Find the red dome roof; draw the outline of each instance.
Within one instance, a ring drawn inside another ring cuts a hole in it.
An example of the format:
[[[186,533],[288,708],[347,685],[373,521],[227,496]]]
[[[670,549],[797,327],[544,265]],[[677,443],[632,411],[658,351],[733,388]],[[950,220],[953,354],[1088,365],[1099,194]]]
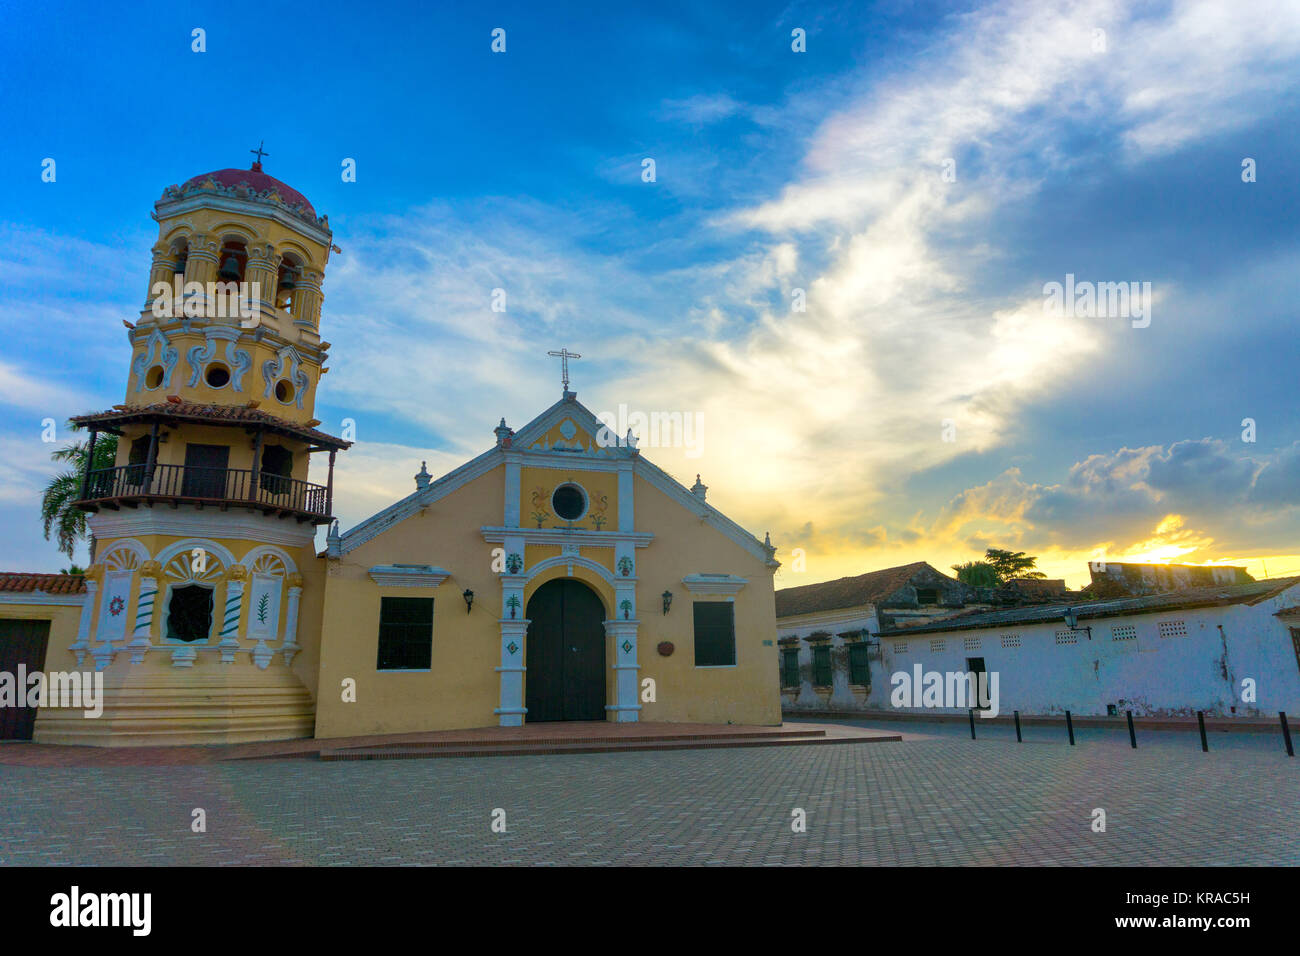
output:
[[[225,186],[237,186],[243,183],[258,192],[275,189],[288,207],[301,203],[305,212],[313,218],[317,217],[314,208],[301,193],[284,183],[262,172],[259,164],[252,169],[223,169],[193,177],[184,183],[181,190],[200,184],[210,178],[219,184]]]

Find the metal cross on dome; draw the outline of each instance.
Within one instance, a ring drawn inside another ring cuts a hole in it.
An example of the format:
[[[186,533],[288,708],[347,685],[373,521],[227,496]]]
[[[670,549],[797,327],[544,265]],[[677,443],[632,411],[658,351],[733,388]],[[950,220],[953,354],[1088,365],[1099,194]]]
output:
[[[250,152],[254,153],[257,157],[256,163],[260,166],[263,155],[269,155],[269,153],[265,153],[263,148],[264,144],[264,140],[259,141],[259,147],[254,150],[250,149]]]
[[[570,352],[565,347],[558,351],[549,351],[548,356],[561,358],[562,362],[562,379],[564,391],[568,393],[569,387],[569,378],[568,359],[581,359],[581,354]]]

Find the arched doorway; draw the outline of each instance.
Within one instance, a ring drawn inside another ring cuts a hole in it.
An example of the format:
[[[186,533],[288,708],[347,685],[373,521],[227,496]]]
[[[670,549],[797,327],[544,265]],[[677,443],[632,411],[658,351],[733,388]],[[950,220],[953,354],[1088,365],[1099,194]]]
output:
[[[528,601],[526,613],[529,622],[526,639],[526,692],[527,722],[589,720],[604,720],[606,682],[605,665],[604,608],[600,599],[586,584],[571,578],[562,578],[543,583]]]

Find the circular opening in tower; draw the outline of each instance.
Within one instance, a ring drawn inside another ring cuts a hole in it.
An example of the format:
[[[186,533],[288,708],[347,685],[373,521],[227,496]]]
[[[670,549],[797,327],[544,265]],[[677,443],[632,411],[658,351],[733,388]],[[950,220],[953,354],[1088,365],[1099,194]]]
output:
[[[164,371],[162,365],[155,365],[148,370],[146,374],[145,381],[146,388],[153,389],[157,388],[162,384],[164,376]]]
[[[275,390],[275,396],[277,400],[283,404],[288,404],[293,401],[295,394],[295,390],[293,384],[286,379],[282,379],[276,383]]]
[[[563,520],[574,521],[581,519],[586,513],[588,504],[586,494],[578,485],[571,483],[565,483],[556,488],[552,496],[552,506],[556,515]]]
[[[217,389],[222,388],[229,383],[231,378],[229,369],[224,365],[217,363],[209,366],[205,374],[205,380],[208,386]]]

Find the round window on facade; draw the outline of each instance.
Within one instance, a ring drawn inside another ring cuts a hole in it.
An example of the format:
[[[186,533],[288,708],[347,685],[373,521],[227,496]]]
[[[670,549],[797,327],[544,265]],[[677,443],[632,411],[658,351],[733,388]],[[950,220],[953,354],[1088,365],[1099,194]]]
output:
[[[586,494],[577,484],[565,483],[556,488],[552,496],[552,507],[555,513],[560,519],[568,521],[575,521],[580,519],[585,515],[588,503]]]
[[[293,401],[295,393],[294,385],[286,379],[282,379],[275,385],[275,397],[283,404],[288,404]]]
[[[224,387],[230,382],[230,373],[228,367],[219,363],[208,366],[205,376],[205,380],[208,386],[217,389]]]
[[[146,388],[151,389],[157,388],[162,384],[164,376],[164,371],[162,365],[155,365],[146,372],[145,383]]]

